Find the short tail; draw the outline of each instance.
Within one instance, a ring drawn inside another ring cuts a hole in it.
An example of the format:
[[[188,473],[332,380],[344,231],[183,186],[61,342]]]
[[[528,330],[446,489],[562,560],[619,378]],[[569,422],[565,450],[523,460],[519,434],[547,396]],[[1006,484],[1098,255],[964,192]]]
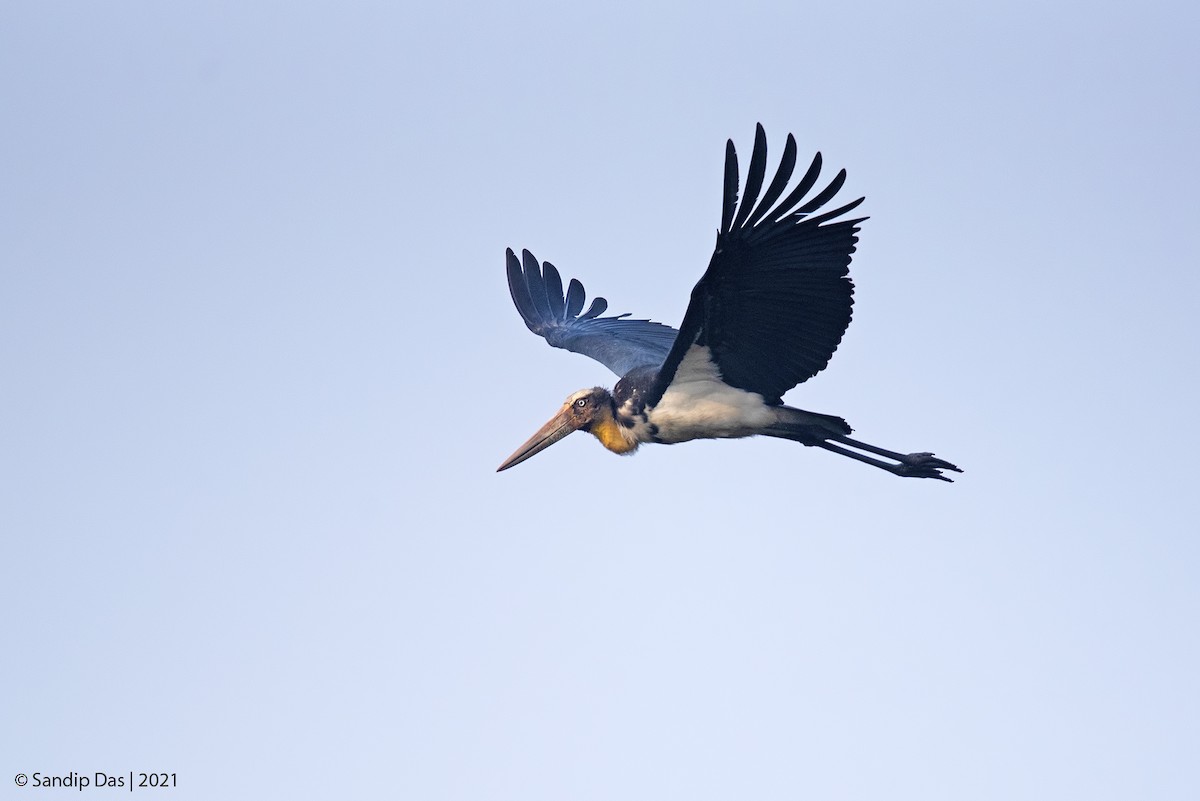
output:
[[[807,445],[814,446],[833,437],[849,435],[853,431],[844,419],[836,416],[811,412],[787,406],[776,407],[778,422],[763,432],[765,435],[787,439]]]

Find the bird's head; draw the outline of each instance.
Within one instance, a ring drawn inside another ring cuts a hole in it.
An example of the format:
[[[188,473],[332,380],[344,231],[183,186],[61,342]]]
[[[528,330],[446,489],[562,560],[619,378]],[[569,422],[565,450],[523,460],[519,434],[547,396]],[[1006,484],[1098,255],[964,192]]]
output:
[[[615,429],[617,425],[614,416],[612,397],[608,390],[600,387],[578,390],[568,397],[556,415],[513,453],[496,471],[502,471],[514,466],[534,456],[575,431],[581,430],[593,433],[610,449],[617,450],[608,444],[609,429]]]

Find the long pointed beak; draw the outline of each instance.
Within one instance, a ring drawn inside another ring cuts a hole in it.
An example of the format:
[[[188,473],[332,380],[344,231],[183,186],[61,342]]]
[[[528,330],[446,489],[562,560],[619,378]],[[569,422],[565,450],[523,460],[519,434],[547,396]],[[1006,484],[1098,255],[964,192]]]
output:
[[[497,468],[497,472],[503,471],[520,463],[532,457],[577,430],[573,424],[570,413],[570,406],[564,408],[515,451],[506,461]]]

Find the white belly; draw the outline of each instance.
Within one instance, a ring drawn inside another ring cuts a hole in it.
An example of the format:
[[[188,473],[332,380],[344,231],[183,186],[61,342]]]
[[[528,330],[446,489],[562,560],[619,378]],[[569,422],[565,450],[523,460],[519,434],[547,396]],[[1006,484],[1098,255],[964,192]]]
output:
[[[675,443],[693,439],[743,437],[757,433],[777,420],[776,409],[765,404],[761,395],[732,387],[722,382],[717,367],[709,357],[707,348],[693,345],[682,361],[671,384],[657,405],[648,411],[649,422],[657,429],[656,440],[666,443]]]

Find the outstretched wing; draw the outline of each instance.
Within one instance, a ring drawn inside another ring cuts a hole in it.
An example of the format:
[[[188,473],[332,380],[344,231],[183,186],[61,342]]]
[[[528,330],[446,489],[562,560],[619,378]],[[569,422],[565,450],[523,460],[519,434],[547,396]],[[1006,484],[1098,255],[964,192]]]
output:
[[[597,296],[584,313],[585,292],[581,283],[572,278],[564,295],[561,277],[556,268],[548,261],[541,265],[528,250],[523,250],[521,260],[509,248],[506,253],[508,283],[513,300],[527,327],[534,333],[545,338],[550,345],[588,356],[602,363],[621,377],[634,368],[660,365],[670,351],[678,332],[674,328],[645,320],[627,319],[628,315],[599,317],[607,308],[607,300]]]
[[[812,216],[834,197],[846,179],[843,169],[824,190],[802,203],[818,179],[822,161],[819,152],[798,185],[779,204],[796,164],[796,142],[789,133],[780,166],[760,199],[766,168],[766,140],[762,125],[758,126],[742,203],[738,203],[738,161],[732,140],[727,145],[722,220],[710,266],[694,288],[679,334],[646,401],[654,406],[676,377],[707,373],[715,366],[723,383],[761,395],[770,404],[780,404],[783,393],[824,369],[839,344],[851,318],[853,287],[847,271],[857,240],[858,223],[867,218],[834,221],[860,204],[863,197],[834,210]]]

